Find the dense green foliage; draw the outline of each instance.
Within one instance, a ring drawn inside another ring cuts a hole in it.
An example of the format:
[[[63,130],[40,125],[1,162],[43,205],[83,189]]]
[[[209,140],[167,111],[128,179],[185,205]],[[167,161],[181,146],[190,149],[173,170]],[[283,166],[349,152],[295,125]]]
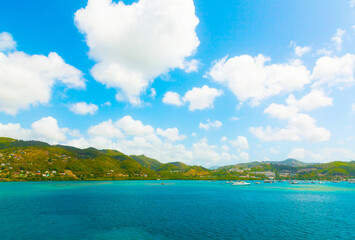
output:
[[[163,164],[158,161],[154,159],[148,157],[144,155],[131,155],[130,157],[136,161],[143,166],[148,168],[152,170],[156,170]]]
[[[334,162],[323,164],[309,164],[298,161],[294,159],[289,159],[279,162],[253,162],[249,163],[225,166],[214,170],[209,170],[200,166],[190,166],[180,162],[162,163],[156,160],[143,155],[135,156],[137,155],[128,156],[121,152],[114,150],[98,150],[94,148],[81,149],[73,147],[58,145],[53,146],[43,142],[35,141],[24,141],[0,137],[0,180],[5,181],[58,180],[113,180],[136,179],[204,179],[215,180],[224,179],[228,180],[245,179],[264,179],[271,176],[280,179],[313,179],[354,178],[355,174],[355,162]]]

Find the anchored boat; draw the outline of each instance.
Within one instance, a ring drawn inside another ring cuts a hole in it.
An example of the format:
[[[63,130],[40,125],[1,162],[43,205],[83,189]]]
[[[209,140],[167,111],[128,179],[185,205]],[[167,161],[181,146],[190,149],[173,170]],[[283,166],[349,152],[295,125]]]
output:
[[[232,186],[233,185],[242,186],[250,185],[251,184],[244,181],[239,181],[237,182],[233,182]]]

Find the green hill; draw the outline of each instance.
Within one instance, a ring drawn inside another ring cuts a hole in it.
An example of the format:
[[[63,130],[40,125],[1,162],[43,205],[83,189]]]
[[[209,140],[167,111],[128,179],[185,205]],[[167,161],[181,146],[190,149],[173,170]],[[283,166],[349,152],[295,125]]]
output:
[[[10,143],[16,141],[15,139],[3,137],[0,137],[0,144]]]
[[[139,163],[143,166],[148,168],[152,170],[156,170],[163,164],[158,161],[158,160],[151,158],[148,157],[144,155],[131,155],[130,157]]]
[[[333,176],[338,175],[355,176],[355,161],[349,162],[345,162],[335,161],[335,162],[320,164],[316,164],[312,166],[318,168],[319,168],[321,173],[323,174],[327,174]]]
[[[141,165],[130,157],[117,151],[109,150],[98,150],[94,148],[80,149],[72,147],[58,145],[52,146],[46,143],[35,141],[4,141],[4,139],[0,139],[1,143],[0,158],[1,164],[2,162],[0,177],[7,177],[11,175],[14,177],[19,177],[26,174],[31,179],[40,179],[46,175],[55,179],[80,179],[103,178],[118,178],[156,177],[155,172]]]

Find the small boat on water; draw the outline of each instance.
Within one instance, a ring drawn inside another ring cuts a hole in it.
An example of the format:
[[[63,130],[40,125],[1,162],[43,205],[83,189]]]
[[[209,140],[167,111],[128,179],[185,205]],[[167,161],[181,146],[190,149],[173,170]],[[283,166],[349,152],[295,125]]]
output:
[[[249,185],[251,184],[244,181],[239,181],[237,182],[233,182],[232,185],[239,186],[244,186]]]
[[[261,183],[257,181],[255,184],[261,184]]]
[[[324,182],[323,181],[319,181],[318,184],[324,184]]]
[[[264,180],[264,183],[273,183],[273,180]]]
[[[297,181],[292,181],[289,183],[294,184],[299,184],[299,182]]]

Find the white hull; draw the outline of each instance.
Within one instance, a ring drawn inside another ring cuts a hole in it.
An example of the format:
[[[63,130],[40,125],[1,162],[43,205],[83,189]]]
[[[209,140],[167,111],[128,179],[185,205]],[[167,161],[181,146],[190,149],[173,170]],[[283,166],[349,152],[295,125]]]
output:
[[[250,185],[250,183],[244,182],[235,182],[231,185],[238,186],[245,186]]]

